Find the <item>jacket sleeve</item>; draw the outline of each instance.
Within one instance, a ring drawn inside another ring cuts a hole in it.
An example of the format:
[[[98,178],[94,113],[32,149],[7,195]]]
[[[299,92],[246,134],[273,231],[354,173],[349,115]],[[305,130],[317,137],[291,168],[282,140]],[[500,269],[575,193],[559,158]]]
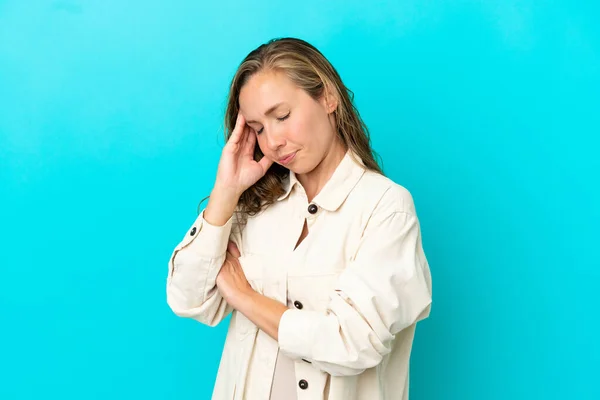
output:
[[[365,230],[354,259],[338,278],[325,313],[290,309],[283,314],[278,331],[279,346],[284,353],[295,359],[303,358],[311,361],[313,365],[334,376],[355,375],[379,364],[391,350],[390,346],[397,333],[428,316],[432,296],[429,268],[422,247],[418,219],[414,213],[395,211],[379,216],[373,215]]]
[[[175,248],[168,263],[167,292],[167,303],[174,313],[180,317],[191,318],[210,326],[215,326],[221,321],[232,311],[232,307],[222,298],[216,286],[216,278],[224,261],[228,242],[232,240],[239,246],[239,235],[235,234],[234,217],[230,218],[224,226],[213,226],[204,219],[204,211],[202,211],[181,242]]]

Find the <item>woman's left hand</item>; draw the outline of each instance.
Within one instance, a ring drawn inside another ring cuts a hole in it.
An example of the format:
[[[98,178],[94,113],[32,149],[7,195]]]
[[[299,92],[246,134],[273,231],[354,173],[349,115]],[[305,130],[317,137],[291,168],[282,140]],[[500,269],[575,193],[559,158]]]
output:
[[[236,245],[230,241],[226,253],[226,258],[217,277],[216,282],[219,291],[222,296],[233,308],[238,309],[236,306],[244,297],[253,293],[254,291],[247,279],[239,262],[240,253]]]
[[[275,340],[278,340],[278,331],[281,318],[284,312],[288,310],[287,306],[274,299],[263,295],[253,289],[246,277],[239,261],[240,253],[237,247],[233,242],[229,242],[225,260],[217,277],[216,282],[219,292],[228,304],[236,310],[241,313],[260,329],[265,332]]]

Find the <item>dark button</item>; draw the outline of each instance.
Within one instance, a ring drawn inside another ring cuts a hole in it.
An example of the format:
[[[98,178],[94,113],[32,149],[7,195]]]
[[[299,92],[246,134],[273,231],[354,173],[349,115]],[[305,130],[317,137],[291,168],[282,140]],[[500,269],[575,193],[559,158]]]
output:
[[[301,309],[303,308],[303,304],[302,303],[298,301],[294,301],[294,305],[297,309]]]
[[[308,207],[308,212],[311,214],[315,214],[317,212],[318,208],[315,204],[310,204]]]
[[[303,379],[299,381],[299,387],[303,390],[307,389],[308,387],[308,382],[305,380]]]
[[[307,363],[311,364],[311,362],[305,359],[303,359],[301,360]]]
[[[196,227],[193,227],[190,232],[190,235],[193,236],[196,232]]]

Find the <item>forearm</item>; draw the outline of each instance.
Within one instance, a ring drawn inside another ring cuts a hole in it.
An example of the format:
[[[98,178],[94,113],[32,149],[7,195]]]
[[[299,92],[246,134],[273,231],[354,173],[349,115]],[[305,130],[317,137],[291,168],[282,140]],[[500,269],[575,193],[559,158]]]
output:
[[[169,269],[167,283],[167,303],[176,315],[194,319],[211,326],[216,324],[230,312],[231,308],[221,296],[215,285],[216,278],[225,258],[227,244],[231,237],[233,221],[229,219],[219,226],[210,224],[204,217],[205,210],[197,218],[186,233],[183,239],[175,248],[169,261]]]
[[[183,295],[179,287],[171,285],[167,287],[167,302],[173,312],[178,316],[193,319],[208,326],[217,326],[225,317],[231,313],[232,307],[220,295],[217,291],[209,292],[204,301],[195,301],[187,295]]]
[[[235,300],[233,306],[236,309],[249,319],[260,329],[276,340],[278,340],[278,333],[280,321],[283,314],[289,307],[273,299],[260,294],[253,290],[239,295]]]
[[[211,224],[217,226],[222,226],[230,219],[234,212],[239,200],[239,195],[232,190],[219,187],[216,184],[211,193],[204,215],[205,220]]]

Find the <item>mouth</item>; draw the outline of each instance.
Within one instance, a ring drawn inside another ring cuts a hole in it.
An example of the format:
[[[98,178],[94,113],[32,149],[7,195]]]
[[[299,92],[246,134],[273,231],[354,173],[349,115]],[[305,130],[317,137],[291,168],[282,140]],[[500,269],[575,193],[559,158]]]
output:
[[[279,163],[283,165],[290,163],[295,157],[295,155],[298,153],[296,152],[289,154],[279,159],[278,160]]]

